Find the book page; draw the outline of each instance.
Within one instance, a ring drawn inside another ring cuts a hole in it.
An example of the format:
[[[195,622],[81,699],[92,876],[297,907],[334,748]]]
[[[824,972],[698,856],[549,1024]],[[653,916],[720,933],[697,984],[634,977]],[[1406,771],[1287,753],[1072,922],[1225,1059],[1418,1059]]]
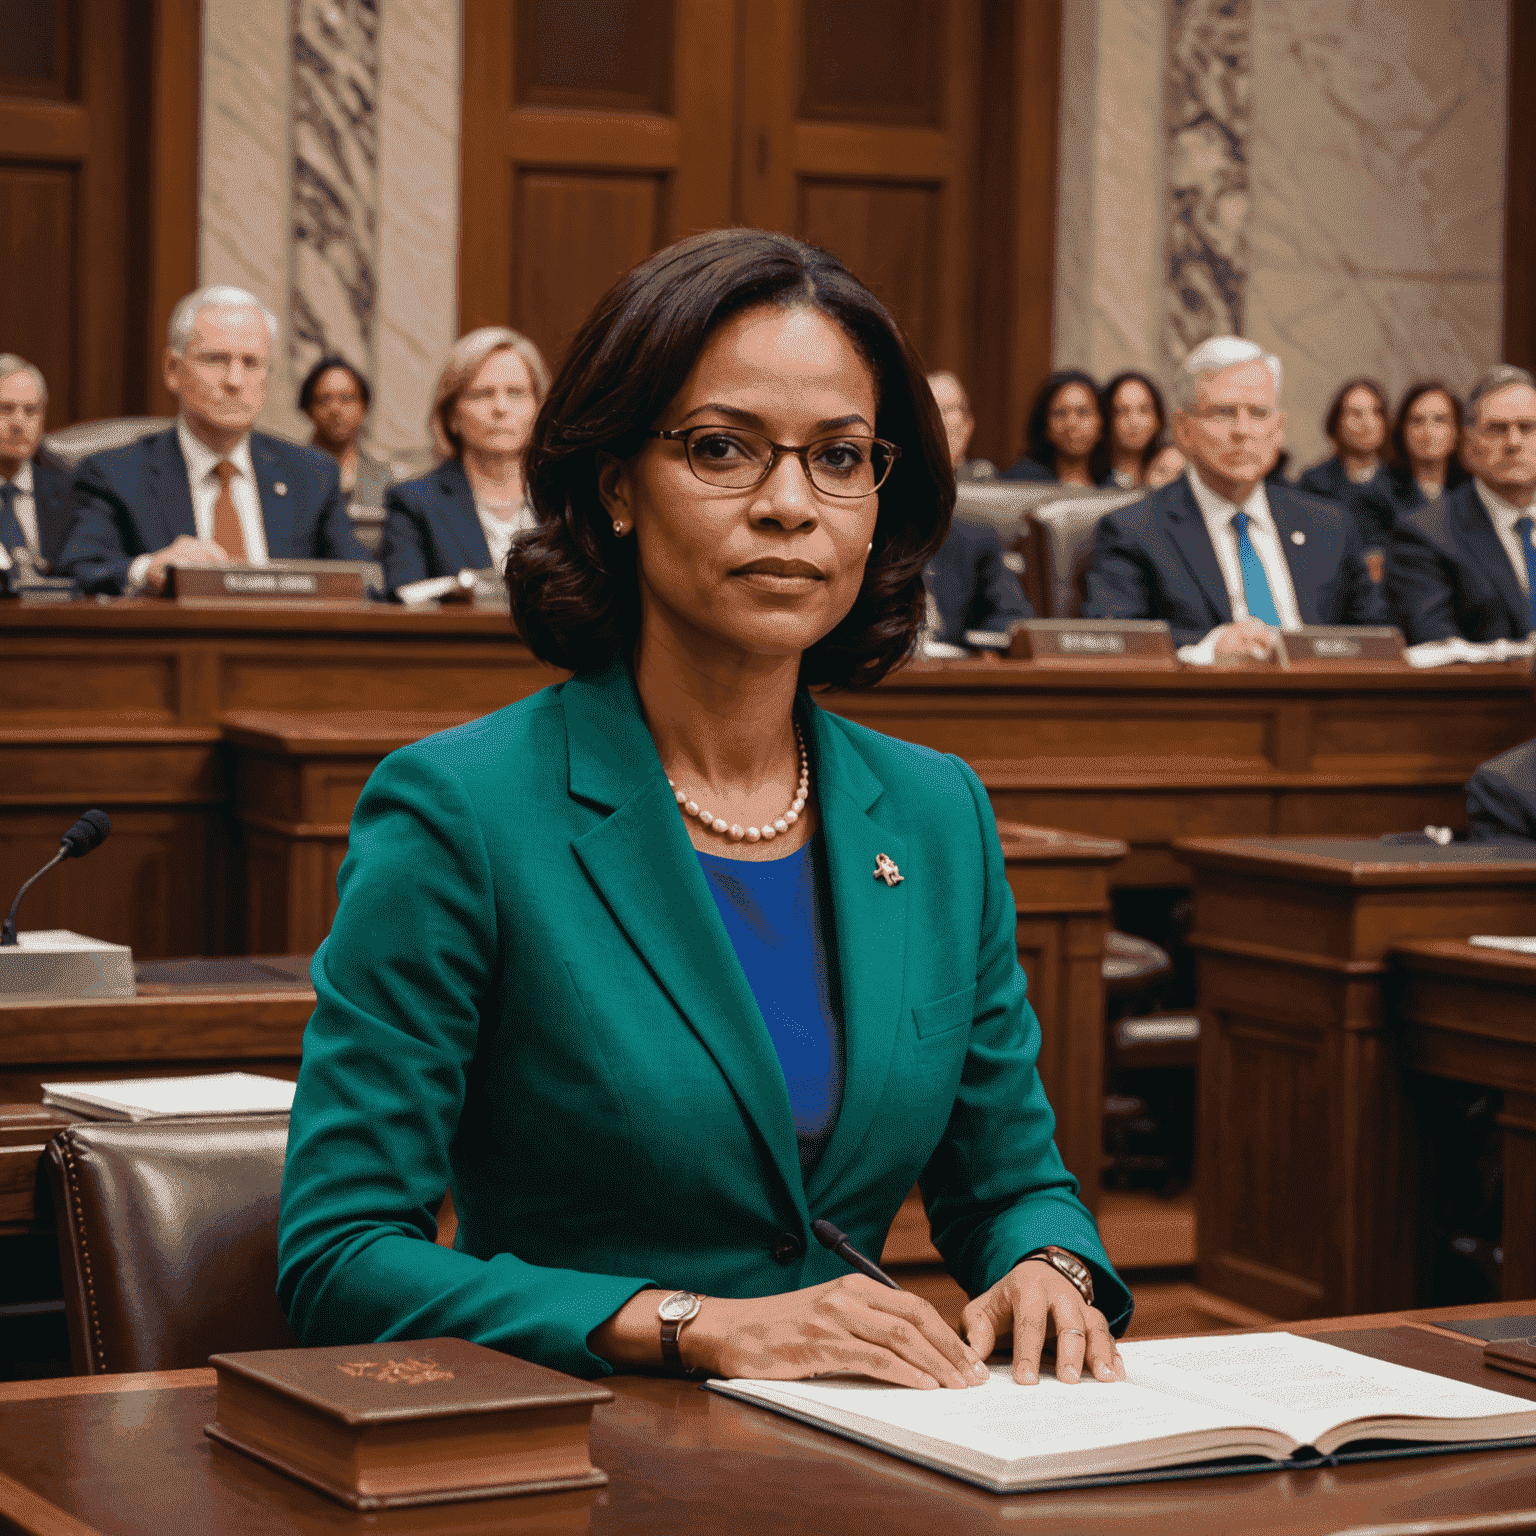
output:
[[[280,1079],[240,1072],[175,1077],[43,1084],[43,1101],[88,1114],[95,1109],[135,1120],[168,1116],[190,1116],[290,1112],[296,1084]]]
[[[1425,1438],[1451,1438],[1457,1422],[1525,1414],[1536,1431],[1536,1407],[1523,1399],[1363,1356],[1319,1341],[1279,1332],[1231,1337],[1178,1339],[1121,1345],[1129,1379],[1147,1387],[1239,1413],[1245,1409],[1258,1421],[1274,1424],[1301,1445],[1336,1444],[1371,1436],[1368,1427],[1341,1440],[1327,1432],[1360,1419],[1439,1421],[1441,1432],[1427,1430]],[[1491,1434],[1511,1434],[1523,1431],[1499,1426]]]
[[[1036,1386],[1013,1383],[1010,1366],[993,1366],[988,1384],[967,1390],[916,1391],[852,1378],[814,1381],[733,1381],[721,1385],[728,1392],[911,1449],[913,1441],[925,1441],[930,1454],[1000,1477],[1005,1469],[1026,1477],[1036,1468],[1055,1476],[1125,1467],[1167,1464],[1190,1459],[1190,1449],[1156,1445],[1193,1437],[1198,1443],[1196,1454],[1245,1454],[1283,1456],[1287,1449],[1274,1434],[1243,1432],[1255,1424],[1251,1414],[1230,1413],[1133,1383],[1102,1383],[1089,1378],[1067,1385],[1046,1374]],[[1102,1454],[1116,1448],[1142,1448],[1117,1455]],[[1066,1460],[1083,1457],[1081,1465]]]

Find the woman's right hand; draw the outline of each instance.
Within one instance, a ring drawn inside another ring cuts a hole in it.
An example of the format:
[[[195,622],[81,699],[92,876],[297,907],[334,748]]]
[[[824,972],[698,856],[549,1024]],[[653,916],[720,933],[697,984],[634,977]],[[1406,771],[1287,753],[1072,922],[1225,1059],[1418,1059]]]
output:
[[[801,1379],[833,1372],[853,1372],[894,1384],[922,1389],[971,1387],[988,1379],[987,1367],[929,1303],[910,1293],[897,1291],[861,1275],[850,1275],[803,1290],[749,1300],[706,1297],[696,1317],[682,1330],[678,1347],[686,1365],[723,1377]]]

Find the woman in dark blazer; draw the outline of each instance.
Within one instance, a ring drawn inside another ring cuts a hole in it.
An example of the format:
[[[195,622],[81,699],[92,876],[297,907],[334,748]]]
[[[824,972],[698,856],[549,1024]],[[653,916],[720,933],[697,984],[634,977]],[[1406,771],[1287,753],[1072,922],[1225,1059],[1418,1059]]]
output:
[[[1421,380],[1412,385],[1402,396],[1393,422],[1391,439],[1394,455],[1388,478],[1388,496],[1394,522],[1458,487],[1470,477],[1457,456],[1464,424],[1462,401],[1440,380]]]
[[[1110,456],[1098,387],[1092,377],[1079,370],[1064,370],[1051,374],[1038,393],[1025,426],[1025,452],[1009,468],[1002,478],[1020,481],[1056,481],[1064,485],[1095,487],[1110,482]]]
[[[469,570],[501,569],[513,541],[532,527],[535,520],[527,496],[522,462],[535,416],[548,390],[549,372],[537,347],[528,337],[504,327],[481,327],[459,339],[451,349],[438,378],[428,424],[441,463],[425,475],[392,487],[388,494],[382,556],[386,592],[393,594],[410,583]]]
[[[1337,390],[1324,417],[1324,431],[1337,450],[1333,456],[1300,474],[1297,488],[1346,508],[1356,520],[1366,549],[1381,549],[1391,533],[1387,452],[1390,409],[1384,389],[1374,380],[1362,377],[1348,380]]]
[[[1052,1142],[1053,1119],[1034,1067],[1041,1039],[1016,956],[1015,908],[985,790],[963,762],[868,731],[816,706],[813,685],[870,686],[910,652],[925,618],[922,570],[946,532],[954,490],[943,431],[916,357],[880,303],[834,257],[780,234],[736,229],[697,235],[660,251],[617,282],[581,328],[539,417],[527,463],[539,527],[514,546],[506,568],[514,625],[537,656],[575,675],[487,718],[392,754],[358,801],[334,927],[312,966],[317,993],[292,1115],[282,1206],[279,1295],[306,1343],[463,1336],[585,1376],[642,1368],[790,1378],[843,1369],[917,1387],[974,1385],[997,1338],[1013,1333],[1015,1378],[1035,1380],[1043,1338],[1057,1335],[1057,1376],[1112,1378],[1130,1303]],[[921,1184],[936,1246],[973,1298],[957,1336],[927,1303],[855,1273],[813,1237],[822,1217],[874,1254],[912,1182]],[[460,1220],[453,1249],[435,1247],[433,1211],[448,1185]]]

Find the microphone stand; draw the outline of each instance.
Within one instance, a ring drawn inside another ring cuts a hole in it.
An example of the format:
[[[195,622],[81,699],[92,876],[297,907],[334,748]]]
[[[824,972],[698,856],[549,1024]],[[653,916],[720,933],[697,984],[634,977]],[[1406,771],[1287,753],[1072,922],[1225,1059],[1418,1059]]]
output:
[[[68,842],[63,842],[54,857],[22,885],[18,892],[8,915],[0,929],[0,947],[18,946],[16,923],[18,909],[21,900],[31,885],[57,865],[70,856],[72,848]]]

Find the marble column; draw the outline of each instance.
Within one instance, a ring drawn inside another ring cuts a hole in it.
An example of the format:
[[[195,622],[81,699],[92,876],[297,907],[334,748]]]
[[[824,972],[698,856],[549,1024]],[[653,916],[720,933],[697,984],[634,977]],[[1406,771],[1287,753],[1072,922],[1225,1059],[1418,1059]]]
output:
[[[1354,373],[1377,376],[1395,399],[1416,378],[1439,376],[1460,391],[1499,356],[1502,315],[1502,248],[1509,0],[1416,0],[1413,5],[1382,5],[1359,0],[1266,0],[1254,7],[1250,246],[1246,331],[1284,360],[1294,467],[1303,467],[1331,453],[1319,421],[1338,383]]]
[[[231,282],[256,293],[282,320],[285,338],[275,358],[260,426],[303,442],[311,429],[294,404],[299,381],[322,352],[338,352],[363,369],[375,386],[369,440],[385,455],[419,452],[426,444],[425,418],[440,358],[456,334],[458,139],[461,29],[458,6],[438,0],[291,0],[287,6],[238,0],[205,0],[200,255],[200,282]]]
[[[1165,0],[1064,0],[1053,359],[1055,367],[1082,367],[1102,379],[1126,367],[1158,374],[1163,295],[1163,57],[1165,42]]]

